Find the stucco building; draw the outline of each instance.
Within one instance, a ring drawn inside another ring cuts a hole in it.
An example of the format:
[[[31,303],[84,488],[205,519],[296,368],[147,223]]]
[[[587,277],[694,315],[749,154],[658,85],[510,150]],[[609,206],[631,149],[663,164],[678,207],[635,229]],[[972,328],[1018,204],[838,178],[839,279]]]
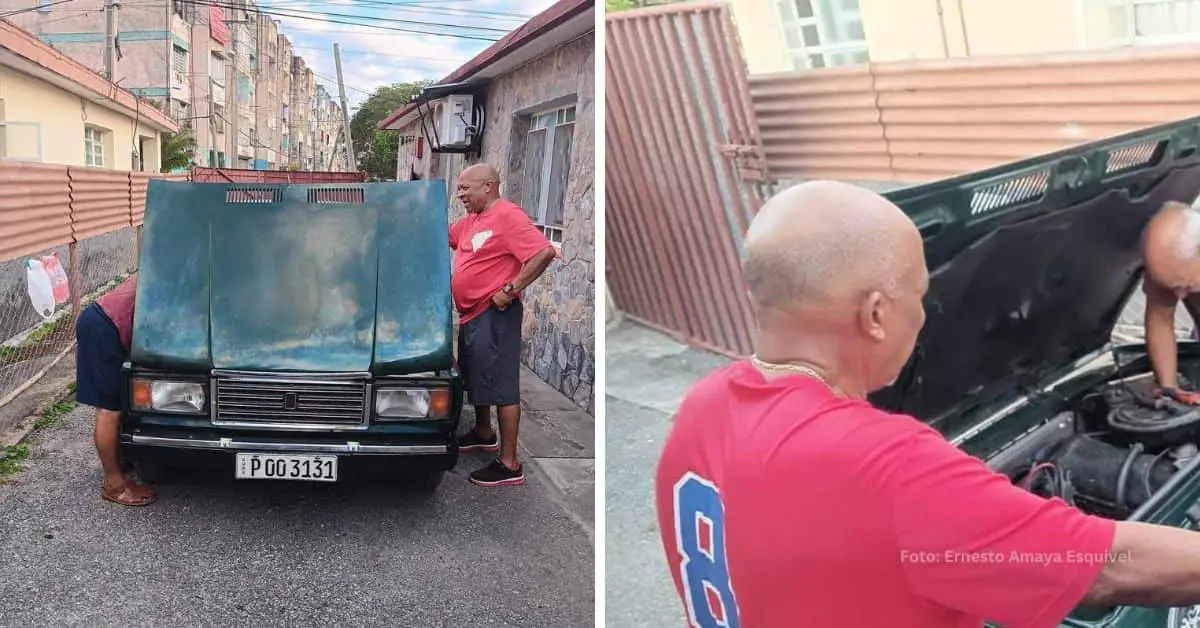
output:
[[[465,214],[461,204],[452,198],[457,175],[467,165],[485,161],[501,171],[501,195],[521,206],[562,253],[541,278],[526,290],[523,360],[537,375],[590,412],[594,411],[594,315],[595,305],[594,148],[595,6],[591,0],[562,0],[510,33],[422,94],[416,101],[395,111],[378,126],[401,133],[397,180],[440,179],[446,182],[452,222]],[[471,147],[443,153],[452,131],[432,132],[434,119],[469,119],[473,130]],[[437,113],[469,94],[473,104],[462,117]]]
[[[159,134],[177,132],[178,124],[145,100],[111,83],[97,73],[12,25],[0,20],[0,159],[113,169],[158,172],[160,163]]]
[[[749,70],[753,73],[770,73],[851,65],[858,63],[1061,52],[1105,49],[1114,47],[1192,42],[1200,40],[1200,16],[1192,0],[919,0],[729,0]]]

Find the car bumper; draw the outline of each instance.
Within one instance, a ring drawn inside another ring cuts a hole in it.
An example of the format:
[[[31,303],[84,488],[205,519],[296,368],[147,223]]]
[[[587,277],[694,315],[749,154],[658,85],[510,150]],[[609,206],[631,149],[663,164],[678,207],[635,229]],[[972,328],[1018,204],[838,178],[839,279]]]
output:
[[[324,441],[289,441],[226,437],[215,438],[151,435],[134,433],[122,435],[123,444],[138,446],[203,450],[315,453],[341,454],[424,455],[452,454],[450,446],[446,444],[394,444],[364,443],[352,440],[342,442]]]

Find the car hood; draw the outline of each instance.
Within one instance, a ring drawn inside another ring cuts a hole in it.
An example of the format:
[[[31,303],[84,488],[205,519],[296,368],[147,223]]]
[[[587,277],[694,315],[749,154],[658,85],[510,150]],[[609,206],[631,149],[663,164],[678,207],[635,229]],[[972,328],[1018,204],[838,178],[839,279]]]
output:
[[[196,184],[152,181],[148,190],[133,336],[132,361],[140,367],[266,371],[401,373],[445,369],[452,365],[452,328],[445,188],[436,182],[387,183],[345,186]]]
[[[957,431],[970,408],[1028,391],[1053,372],[1105,347],[1128,298],[1141,282],[1140,236],[1148,220],[1167,201],[1193,202],[1200,193],[1200,118],[1164,125],[968,175],[891,192],[886,195],[912,217],[924,236],[931,285],[925,302],[927,320],[908,365],[893,385],[871,397],[876,405],[923,419],[946,433]]]

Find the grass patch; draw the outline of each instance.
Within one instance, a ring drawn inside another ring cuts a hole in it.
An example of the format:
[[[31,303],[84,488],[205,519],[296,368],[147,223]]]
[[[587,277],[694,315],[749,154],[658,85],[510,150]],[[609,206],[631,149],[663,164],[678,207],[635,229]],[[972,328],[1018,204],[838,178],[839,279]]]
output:
[[[21,463],[29,457],[30,453],[28,445],[22,443],[10,446],[4,448],[2,455],[0,455],[0,483],[3,483],[3,478],[16,472],[21,469]]]
[[[65,398],[60,400],[45,410],[35,423],[35,429],[41,429],[52,427],[57,425],[62,417],[75,409],[78,405],[74,393],[74,383],[70,385],[71,393]]]

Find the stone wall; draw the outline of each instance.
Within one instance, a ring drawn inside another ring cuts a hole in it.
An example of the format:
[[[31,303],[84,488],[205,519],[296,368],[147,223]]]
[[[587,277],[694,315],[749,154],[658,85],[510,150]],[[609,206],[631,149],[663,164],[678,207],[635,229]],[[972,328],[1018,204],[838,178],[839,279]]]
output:
[[[492,81],[486,95],[482,159],[465,160],[457,155],[435,155],[430,164],[430,177],[446,177],[451,198],[450,221],[463,217],[464,209],[452,196],[458,173],[467,165],[485,160],[501,172],[501,195],[519,204],[520,165],[523,153],[516,140],[526,129],[519,128],[519,117],[539,108],[573,102],[576,112],[568,186],[565,197],[562,258],[554,261],[543,276],[525,291],[525,315],[523,339],[523,361],[532,371],[590,413],[594,413],[595,344],[594,331],[595,302],[594,149],[594,33],[590,33]]]

